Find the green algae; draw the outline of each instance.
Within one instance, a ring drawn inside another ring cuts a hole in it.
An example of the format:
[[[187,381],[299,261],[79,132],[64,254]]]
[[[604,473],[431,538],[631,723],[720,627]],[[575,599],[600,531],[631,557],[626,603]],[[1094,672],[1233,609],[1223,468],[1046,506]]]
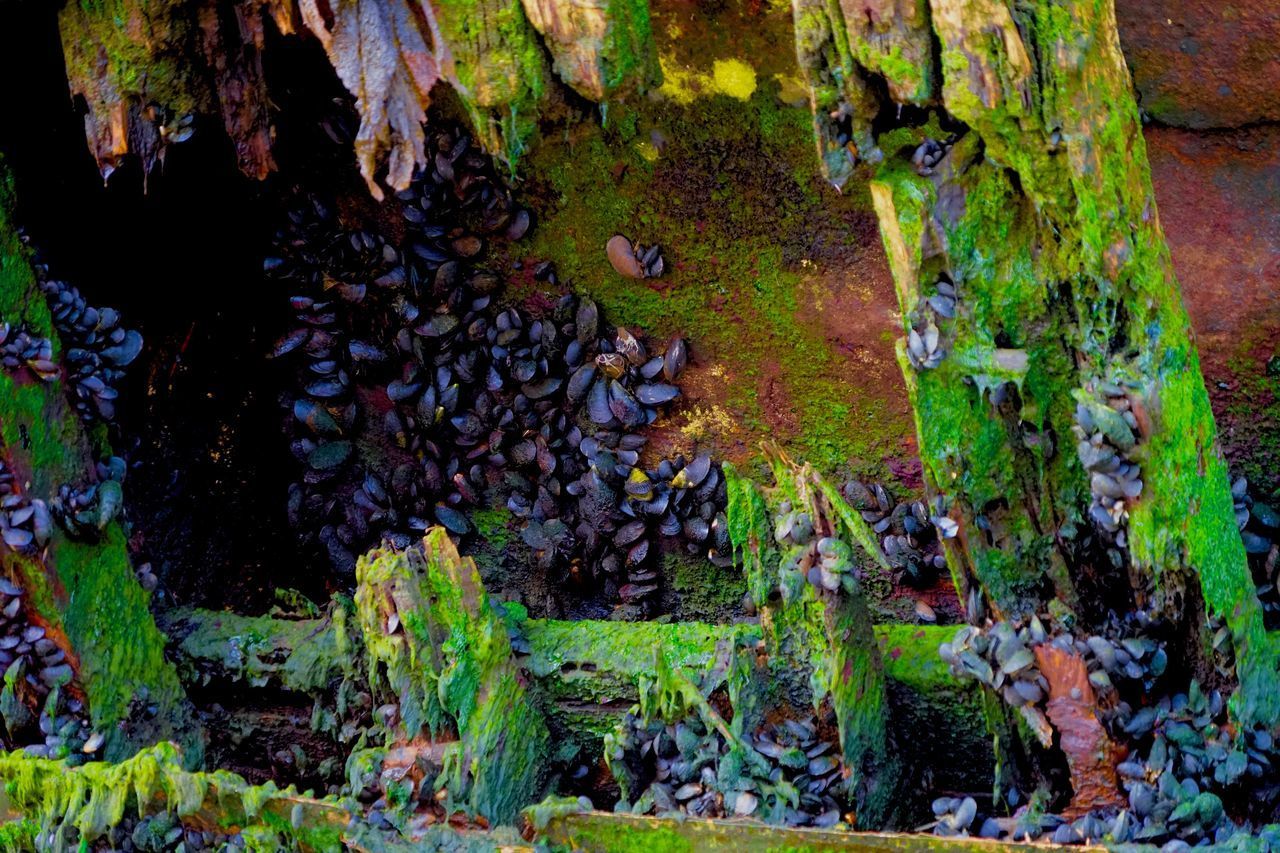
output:
[[[898,783],[899,762],[889,743],[889,713],[882,662],[861,582],[844,586],[836,594],[819,594],[811,584],[801,578],[799,591],[773,592],[786,582],[774,571],[765,576],[763,567],[779,565],[781,556],[764,557],[762,551],[778,551],[762,508],[767,504],[775,513],[784,501],[796,511],[808,511],[816,527],[826,519],[834,528],[826,535],[851,538],[883,570],[888,568],[867,523],[809,465],[797,466],[775,448],[767,453],[776,483],[764,498],[750,494],[757,489],[730,467],[725,474],[732,497],[728,507],[730,537],[736,553],[750,552],[749,584],[760,608],[771,673],[783,694],[795,705],[809,704],[816,711],[829,700],[837,720],[843,759],[851,773],[850,784],[855,800],[859,826],[884,826],[893,809],[893,792]]]
[[[527,161],[535,195],[544,200],[528,255],[554,259],[561,279],[600,302],[610,320],[661,338],[682,333],[692,342],[695,365],[709,364],[715,397],[675,421],[690,442],[705,439],[732,449],[776,433],[784,445],[826,472],[854,464],[864,473],[877,472],[885,454],[895,452],[907,427],[899,410],[879,404],[889,390],[858,383],[843,354],[810,315],[811,290],[821,291],[837,260],[865,251],[860,239],[835,221],[866,216],[866,199],[833,193],[812,163],[808,110],[780,103],[770,53],[760,57],[740,45],[698,42],[701,35],[686,27],[676,38],[659,30],[667,99],[634,104],[638,133],[575,125],[562,138],[546,137]],[[608,263],[602,247],[618,231],[641,242],[662,244],[667,270],[661,279],[643,282],[622,279]],[[729,428],[696,429],[704,415]]]
[[[671,587],[679,595],[679,603],[672,617],[681,621],[726,622],[739,612],[747,589],[744,576],[736,565],[717,566],[701,555],[693,556],[676,553],[663,555],[663,576],[669,578]]]
[[[838,829],[824,830],[761,826],[753,821],[683,820],[592,812],[565,814],[552,818],[539,838],[557,849],[600,853],[622,851],[641,853],[692,853],[696,851],[742,851],[746,853],[799,853],[813,851],[980,851],[993,849],[993,843],[984,839],[942,837],[919,833],[905,834],[853,832]],[[1037,844],[1004,842],[997,848],[1012,853],[1036,853],[1047,848]]]
[[[607,0],[606,13],[609,23],[605,34],[601,55],[606,96],[638,90],[644,91],[661,81],[654,44],[648,0]]]
[[[422,550],[374,551],[357,562],[356,607],[365,641],[370,686],[397,699],[404,732],[410,738],[423,735],[433,738],[458,736],[445,755],[441,779],[452,801],[496,823],[510,822],[541,789],[549,738],[544,718],[528,696],[512,659],[506,624],[488,599],[473,561],[461,558],[444,528],[432,528],[422,542]]]
[[[76,676],[83,685],[95,728],[105,735],[104,755],[116,760],[157,739],[175,739],[183,745],[185,758],[197,765],[202,755],[202,735],[172,666],[164,659],[164,637],[157,631],[148,608],[149,595],[139,586],[129,561],[124,533],[118,524],[111,524],[99,543],[74,542],[57,529],[43,562],[0,548],[0,565],[27,591],[30,602],[55,632],[64,632],[79,663]],[[101,426],[86,434],[64,396],[63,383],[18,382],[8,371],[0,372],[0,434],[10,464],[37,496],[51,497],[60,484],[80,482],[92,468],[92,460],[110,453]],[[59,350],[45,298],[38,289],[27,252],[18,241],[12,217],[14,199],[11,179],[0,161],[0,314],[7,322],[25,321],[37,332],[51,335],[57,357]],[[159,712],[149,720],[131,713],[134,702],[158,706]]]
[[[776,582],[778,551],[770,546],[772,524],[765,498],[752,480],[739,474],[736,467],[727,462],[722,464],[727,494],[726,514],[729,534],[736,562],[742,565],[748,590],[755,602],[767,600]]]
[[[165,630],[174,638],[172,653],[179,666],[179,673],[186,683],[208,684],[216,667],[217,675],[255,687],[273,684],[287,690],[309,694],[325,690],[343,676],[347,658],[338,652],[338,637],[329,619],[280,619],[269,616],[253,617],[230,613],[204,614],[193,631],[187,626],[194,612],[177,609],[165,613]]]
[[[272,781],[256,787],[237,775],[221,770],[208,773],[189,772],[176,745],[159,742],[118,763],[96,762],[69,768],[64,762],[29,758],[18,753],[0,755],[0,774],[10,808],[39,826],[39,837],[48,839],[50,832],[60,843],[43,845],[55,849],[70,842],[72,829],[79,834],[82,844],[100,837],[126,817],[165,813],[180,819],[217,820],[220,827],[229,830],[257,828],[267,830],[278,846],[273,849],[329,851],[341,850],[341,832],[351,816],[346,806],[332,798],[304,802],[317,819],[295,828],[290,817],[301,799],[293,788],[279,789]],[[13,849],[29,849],[17,832]]]
[[[693,622],[641,622],[529,620],[522,625],[532,651],[524,666],[541,681],[550,697],[608,703],[621,699],[635,699],[640,679],[652,674],[654,649],[662,649],[666,666],[691,678],[709,669],[718,657],[736,653],[737,649],[753,647],[760,637],[760,628],[746,624],[723,627]]]
[[[128,558],[124,532],[113,523],[101,543],[91,544],[56,540],[51,557],[67,597],[61,609],[62,625],[80,661],[78,676],[85,688],[96,729],[106,736],[104,755],[109,760],[118,760],[144,744],[171,738],[181,744],[191,767],[200,765],[204,738],[173,667],[164,656],[165,638],[157,629],[148,609],[150,596],[138,584]],[[134,704],[159,706],[159,714],[149,719],[135,712]]]

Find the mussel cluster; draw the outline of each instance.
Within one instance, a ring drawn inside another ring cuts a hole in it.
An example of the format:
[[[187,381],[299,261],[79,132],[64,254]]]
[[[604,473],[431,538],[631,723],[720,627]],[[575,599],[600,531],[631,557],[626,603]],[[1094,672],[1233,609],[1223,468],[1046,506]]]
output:
[[[73,672],[64,652],[47,634],[45,628],[28,621],[23,606],[23,589],[0,577],[0,669],[15,686],[15,697],[22,703],[28,717],[25,723],[21,712],[8,712],[8,737],[18,739],[7,744],[10,749],[22,748],[32,756],[52,758],[71,758],[73,763],[95,754],[102,745],[102,736],[90,734],[87,714],[79,700],[64,695],[61,689],[72,680]]]
[[[37,262],[34,266],[40,288],[45,295],[63,348],[67,382],[78,414],[85,422],[110,421],[114,418],[118,387],[126,367],[139,356],[143,342],[140,332],[121,326],[119,312],[109,307],[97,308],[90,306],[76,288],[60,280],[49,278],[47,266]]]
[[[515,206],[487,158],[456,128],[438,127],[433,135],[434,167],[397,196],[406,225],[399,248],[375,232],[343,229],[330,207],[315,198],[304,199],[289,215],[289,224],[278,236],[279,257],[267,259],[266,269],[294,289],[295,328],[282,338],[273,353],[294,363],[300,393],[290,404],[297,437],[291,448],[306,470],[290,494],[290,518],[304,540],[325,552],[341,577],[350,578],[357,555],[382,539],[404,548],[429,524],[439,523],[460,536],[470,531],[466,509],[503,504],[521,520],[523,536],[543,564],[564,576],[585,576],[646,615],[659,588],[656,564],[659,536],[680,537],[692,552],[728,559],[722,476],[708,456],[664,461],[652,468],[640,467],[641,430],[680,394],[675,382],[688,360],[687,345],[678,337],[657,353],[630,330],[607,326],[593,300],[569,295],[552,304],[538,296],[526,306],[497,304],[500,277],[476,263],[489,239],[519,239],[529,228],[529,213]],[[540,266],[539,277],[550,281],[554,272]],[[378,447],[377,454],[356,452],[358,446]]]
[[[58,378],[61,374],[57,364],[52,361],[53,356],[52,343],[50,339],[33,335],[24,325],[14,330],[8,322],[0,323],[0,364],[10,371],[26,366],[42,381],[49,382]]]
[[[185,826],[178,817],[169,812],[160,812],[139,818],[128,814],[102,837],[87,842],[82,849],[96,853],[136,853],[197,853],[201,851],[232,851],[245,849],[247,844],[243,835],[237,831],[231,833]],[[47,849],[56,849],[56,844],[50,844]],[[56,837],[49,840],[56,843]]]
[[[665,263],[659,245],[655,244],[647,247],[633,242],[623,235],[619,234],[610,238],[606,245],[606,255],[615,271],[624,276],[635,279],[657,277],[661,276],[665,268]]]
[[[1266,614],[1268,629],[1280,624],[1280,515],[1270,502],[1255,498],[1250,492],[1250,484],[1244,476],[1233,479],[1231,486],[1236,520],[1257,587],[1256,592]]]
[[[1001,621],[983,630],[968,625],[958,631],[952,641],[941,646],[939,652],[956,676],[968,676],[997,691],[1013,707],[1038,706],[1047,698],[1048,686],[1036,663],[1033,647],[1049,645],[1080,656],[1086,664],[1090,685],[1107,703],[1108,710],[1099,714],[1105,723],[1131,734],[1132,708],[1123,700],[1111,701],[1118,686],[1126,696],[1139,696],[1150,690],[1167,669],[1168,655],[1163,642],[1150,637],[1160,629],[1160,619],[1150,617],[1143,611],[1136,611],[1123,622],[1114,619],[1102,634],[1080,635],[1064,630],[1049,633],[1038,615],[1013,622]]]
[[[619,807],[637,814],[685,814],[703,818],[746,817],[794,826],[830,827],[841,821],[842,766],[835,743],[820,737],[816,719],[763,724],[747,742],[731,743],[713,726],[708,726],[697,713],[672,724],[644,721],[634,712],[628,714],[606,747],[609,766],[624,782],[624,798]]]
[[[935,167],[940,163],[945,156],[953,140],[941,142],[931,138],[926,138],[916,149],[913,153],[911,160],[912,165],[917,174],[924,176],[932,175]]]
[[[774,763],[769,779],[775,786],[780,780],[788,783],[799,793],[799,808],[790,808],[784,817],[789,825],[828,827],[840,821],[842,815],[841,806],[837,799],[841,791],[843,765],[836,742],[820,737],[815,717],[800,720],[784,719],[780,725],[772,722],[765,723],[754,735],[751,742],[754,749]]]
[[[956,286],[943,276],[934,285],[934,294],[922,300],[920,305],[912,312],[906,350],[909,362],[918,370],[935,369],[946,356],[946,346],[942,338],[941,328],[945,321],[953,319],[958,308]]]
[[[790,501],[784,500],[779,504],[774,526],[774,539],[782,549],[779,573],[779,584],[785,601],[795,600],[806,582],[818,589],[830,593],[851,592],[855,590],[859,572],[850,546],[832,531],[830,535],[816,535],[815,520],[806,508],[793,508]]]
[[[41,548],[47,543],[52,531],[52,517],[48,506],[43,500],[30,498],[18,483],[13,471],[0,458],[0,537],[6,547],[16,551],[26,552]]]
[[[946,561],[940,546],[940,532],[944,537],[950,529],[944,516],[931,515],[925,502],[904,500],[895,501],[887,489],[879,483],[865,484],[858,481],[849,481],[840,488],[843,496],[881,538],[881,551],[901,579],[913,585],[924,586],[933,582],[938,571],[946,568]]]
[[[1187,691],[1154,698],[1170,661],[1161,634],[1162,620],[1138,609],[1121,618],[1113,617],[1098,635],[1077,635],[1059,626],[1049,631],[1035,615],[1026,621],[997,623],[984,630],[966,626],[939,652],[955,674],[971,677],[996,690],[1012,706],[1035,712],[1047,700],[1048,685],[1032,650],[1041,644],[1058,648],[1084,659],[1097,700],[1096,714],[1113,740],[1128,745],[1128,756],[1116,767],[1129,808],[1098,809],[1073,821],[1022,809],[1011,817],[984,816],[960,801],[945,797],[935,802],[936,832],[1076,844],[1104,839],[1117,843],[1163,843],[1182,850],[1187,843],[1221,843],[1249,827],[1235,824],[1223,813],[1223,796],[1245,782],[1269,804],[1274,802],[1280,755],[1270,734],[1261,728],[1235,733],[1227,721],[1226,704],[1219,691],[1204,692],[1194,680]],[[1229,640],[1229,630],[1222,626],[1214,637],[1215,647]]]
[[[17,663],[19,676],[36,696],[43,697],[52,689],[70,681],[72,671],[63,651],[47,636],[44,628],[28,622],[23,609],[23,590],[0,577],[0,669],[8,670]]]
[[[1128,516],[1126,506],[1141,496],[1143,485],[1140,466],[1133,454],[1143,433],[1135,412],[1135,405],[1140,406],[1141,389],[1112,382],[1101,382],[1095,391],[1090,387],[1078,395],[1073,431],[1077,439],[1077,451],[1081,464],[1090,474],[1090,486],[1093,499],[1088,514],[1095,528],[1110,546],[1107,550],[1114,567],[1124,566],[1123,551],[1128,546],[1124,524]]]
[[[48,504],[53,517],[71,538],[87,541],[96,541],[107,526],[121,511],[123,504],[123,481],[126,470],[125,460],[114,456],[96,466],[97,480],[73,486],[66,484],[60,485],[58,494]]]
[[[1096,809],[1073,820],[1025,808],[1008,817],[981,814],[972,799],[942,798],[934,801],[935,833],[945,835],[974,835],[1018,841],[1050,841],[1057,844],[1099,843],[1160,845],[1160,851],[1186,851],[1205,844],[1229,844],[1235,835],[1252,835],[1260,849],[1273,849],[1280,840],[1274,829],[1233,822],[1223,808],[1223,794],[1244,789],[1266,792],[1258,811],[1263,814],[1275,799],[1273,783],[1278,754],[1273,737],[1263,729],[1246,730],[1237,738],[1228,722],[1225,702],[1217,691],[1205,694],[1194,681],[1188,692],[1167,696],[1142,711],[1142,729],[1133,736],[1134,751],[1116,767],[1127,798],[1126,808]]]

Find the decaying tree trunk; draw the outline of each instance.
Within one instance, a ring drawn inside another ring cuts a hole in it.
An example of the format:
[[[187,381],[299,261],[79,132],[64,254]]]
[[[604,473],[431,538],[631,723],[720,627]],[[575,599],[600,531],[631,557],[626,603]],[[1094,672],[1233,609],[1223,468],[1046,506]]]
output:
[[[574,621],[527,619],[513,622],[519,640],[518,665],[532,677],[532,687],[547,717],[575,738],[574,726],[593,732],[608,731],[640,697],[640,682],[652,673],[654,648],[663,648],[671,668],[691,679],[716,664],[717,659],[754,656],[763,636],[759,627],[747,624],[724,626],[690,622],[681,623]],[[362,653],[344,645],[332,615],[313,619],[253,617],[208,610],[171,610],[161,625],[171,640],[170,653],[184,682],[193,690],[252,690],[321,695],[342,679],[353,655]],[[936,727],[948,731],[950,742],[973,762],[957,777],[978,779],[990,772],[990,760],[983,754],[988,739],[975,687],[952,676],[936,653],[938,644],[949,639],[955,630],[946,626],[879,625],[874,630],[891,707],[889,718],[898,742],[909,748],[912,733]]]
[[[915,414],[925,477],[953,576],[972,621],[1069,616],[1081,631],[1101,630],[1111,612],[1166,625],[1178,678],[1229,687],[1223,644],[1210,642],[1215,621],[1225,621],[1234,645],[1234,714],[1243,723],[1275,722],[1280,705],[1275,640],[1267,634],[1234,521],[1232,499],[1198,360],[1153,198],[1141,129],[1109,0],[1017,3],[933,0],[927,3],[849,3],[825,9],[835,45],[846,35],[856,77],[884,79],[890,100],[877,105],[864,87],[842,107],[857,128],[884,127],[875,141],[851,137],[860,156],[881,163],[871,189],[897,288],[905,329],[897,350]],[[807,2],[797,0],[797,53],[811,75],[818,74]],[[936,105],[927,125],[921,118],[902,107]],[[819,110],[830,100],[815,88]]]
[[[796,464],[777,448],[766,448],[776,484],[763,490],[728,467],[726,471],[730,496],[728,508],[729,530],[734,547],[743,558],[750,592],[760,610],[770,678],[795,707],[830,705],[835,718],[858,826],[877,828],[893,822],[894,794],[900,783],[901,763],[891,737],[891,718],[882,657],[873,632],[871,616],[859,583],[852,580],[853,561],[843,558],[827,576],[827,585],[819,584],[822,542],[849,556],[855,543],[887,570],[871,531],[837,492],[807,465]],[[806,531],[793,538],[791,521],[798,517]]]

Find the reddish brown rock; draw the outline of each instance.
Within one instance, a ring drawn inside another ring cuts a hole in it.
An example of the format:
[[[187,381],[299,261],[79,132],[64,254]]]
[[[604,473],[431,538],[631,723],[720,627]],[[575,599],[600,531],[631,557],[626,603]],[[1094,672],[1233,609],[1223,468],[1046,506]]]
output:
[[[1274,0],[1183,0],[1177,3],[1154,3],[1149,0],[1116,0],[1116,13],[1122,46],[1140,96],[1140,107],[1153,119],[1166,124],[1191,128],[1237,127],[1255,122],[1280,120],[1280,20]]]

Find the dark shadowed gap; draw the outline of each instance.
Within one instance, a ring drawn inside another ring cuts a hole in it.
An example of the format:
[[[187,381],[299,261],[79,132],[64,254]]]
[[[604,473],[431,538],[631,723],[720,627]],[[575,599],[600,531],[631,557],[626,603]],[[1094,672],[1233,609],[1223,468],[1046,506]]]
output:
[[[276,221],[276,179],[260,185],[237,172],[231,146],[216,117],[199,118],[194,138],[172,149],[145,186],[136,160],[119,169],[105,186],[85,143],[81,109],[68,97],[54,4],[24,2],[9,5],[7,26],[0,32],[0,81],[6,92],[8,118],[0,124],[0,148],[16,177],[19,215],[55,276],[72,281],[92,304],[118,307],[126,325],[139,328],[147,344],[129,373],[113,445],[131,461],[126,493],[135,566],[150,561],[168,595],[180,603],[254,611],[268,607],[276,587],[294,587],[323,601],[323,576],[297,558],[285,516],[285,499],[292,463],[283,435],[278,397],[283,377],[264,359],[287,316],[287,296],[262,280],[261,261]],[[322,77],[313,89],[326,91]]]

